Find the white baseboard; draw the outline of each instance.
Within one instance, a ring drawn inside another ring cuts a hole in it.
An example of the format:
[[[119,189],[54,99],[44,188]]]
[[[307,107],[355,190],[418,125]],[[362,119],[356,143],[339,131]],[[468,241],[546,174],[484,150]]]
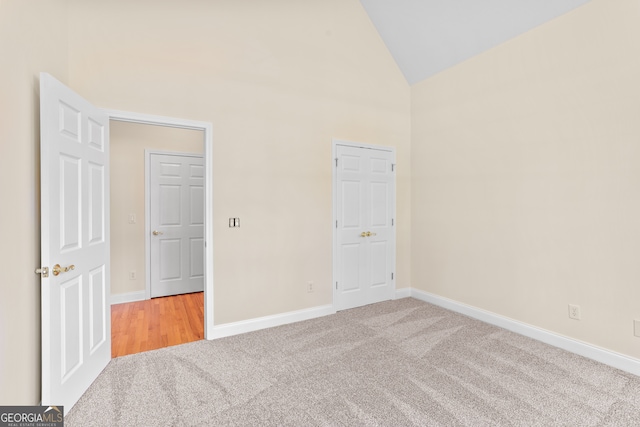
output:
[[[225,324],[214,326],[212,331],[207,331],[207,335],[206,339],[211,340],[259,330],[316,318],[337,313],[332,304],[308,309],[279,314]],[[408,288],[397,289],[394,298],[395,299],[407,298],[412,296],[412,288]]]
[[[213,330],[208,330],[206,336],[208,340],[216,339],[278,326],[316,318],[337,313],[332,305],[326,305],[307,309],[279,314],[241,321],[218,325],[213,327]]]
[[[395,295],[394,299],[398,299],[407,298],[412,296],[412,289],[410,288],[402,288],[400,289],[396,289]]]
[[[605,349],[577,340],[560,335],[537,327],[453,300],[415,289],[411,289],[411,296],[415,298],[485,322],[551,345],[616,368],[636,375],[640,376],[640,360]]]
[[[110,299],[112,305],[137,301],[141,301],[146,299],[145,290],[120,294],[112,295]]]

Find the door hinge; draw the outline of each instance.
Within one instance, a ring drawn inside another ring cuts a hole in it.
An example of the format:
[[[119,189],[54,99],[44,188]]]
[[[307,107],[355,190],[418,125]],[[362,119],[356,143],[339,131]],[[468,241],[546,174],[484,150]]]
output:
[[[49,268],[47,267],[40,267],[42,268],[37,268],[35,271],[36,274],[40,274],[41,276],[41,278],[48,278],[49,276]]]
[[[394,274],[392,271],[391,276],[392,281],[394,278]]]
[[[338,227],[338,220],[336,220],[336,230]]]
[[[335,158],[335,162],[337,168],[338,166],[338,158]]]
[[[338,288],[338,282],[336,282],[336,291]]]
[[[394,226],[394,220],[392,217],[392,226]]]
[[[391,167],[392,173],[395,169],[395,163],[394,165],[392,162]]]

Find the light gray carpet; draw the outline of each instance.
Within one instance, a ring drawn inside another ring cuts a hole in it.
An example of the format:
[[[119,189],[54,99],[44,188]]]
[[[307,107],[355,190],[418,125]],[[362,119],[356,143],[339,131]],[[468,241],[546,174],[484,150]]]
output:
[[[213,341],[202,341],[114,359],[65,418],[67,426],[309,426],[635,426],[640,425],[640,378],[550,346],[417,300],[408,298],[368,306],[317,319]]]

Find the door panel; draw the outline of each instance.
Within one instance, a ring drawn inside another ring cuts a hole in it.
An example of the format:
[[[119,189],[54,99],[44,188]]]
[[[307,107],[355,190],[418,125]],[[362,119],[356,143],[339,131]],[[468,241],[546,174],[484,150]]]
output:
[[[104,125],[91,118],[88,118],[88,125],[89,129],[88,144],[89,147],[100,152],[104,152],[105,148],[105,129]]]
[[[361,215],[360,211],[361,197],[361,183],[357,181],[349,181],[345,180],[341,182],[342,188],[342,197],[341,199],[343,207],[342,214],[342,220],[343,228],[361,228]]]
[[[190,189],[191,194],[190,195],[189,200],[191,204],[190,209],[190,225],[199,226],[204,226],[204,187],[200,186],[191,186]]]
[[[390,223],[388,216],[390,212],[388,208],[389,201],[388,192],[388,183],[384,182],[371,182],[370,186],[371,190],[371,202],[369,211],[370,215],[370,223],[372,227],[387,227]]]
[[[340,263],[342,267],[341,272],[342,291],[345,292],[355,291],[360,289],[360,270],[358,267],[360,263],[361,244],[357,243],[352,244],[341,244],[341,256]]]
[[[82,288],[81,277],[77,276],[65,282],[60,285],[61,293],[61,305],[60,309],[62,314],[61,334],[63,342],[61,363],[62,365],[62,383],[66,382],[72,373],[81,366],[83,353],[82,355]]]
[[[80,238],[82,224],[80,220],[81,214],[80,196],[81,190],[81,168],[80,159],[60,154],[60,213],[59,211],[61,234],[61,241],[60,252],[67,252],[80,249],[81,245]]]
[[[152,232],[150,250],[151,297],[156,297],[200,291],[204,291],[204,172],[203,157],[195,155],[151,154],[149,175],[150,189],[150,228]]]
[[[180,279],[182,277],[181,272],[181,239],[162,239],[160,242],[160,259],[163,261],[160,265],[160,275],[159,277],[160,281]]]
[[[89,181],[88,186],[90,190],[89,195],[89,210],[88,215],[89,233],[88,240],[90,245],[104,243],[105,217],[104,219],[105,203],[105,197],[104,190],[105,186],[104,177],[105,173],[104,166],[89,162],[88,166],[89,168]]]
[[[63,405],[67,413],[111,359],[110,312],[108,302],[110,291],[109,260],[109,181],[108,177],[109,149],[108,116],[48,74],[42,73],[40,77],[41,159],[41,263],[50,269],[48,277],[42,277],[42,405]],[[57,275],[53,271],[56,264],[61,267]]]
[[[106,288],[106,272],[103,265],[89,272],[89,288],[90,294],[89,299],[91,303],[90,308],[90,343],[89,341],[90,354],[95,351],[106,341],[107,321],[108,321],[107,312],[109,305],[107,298]]]
[[[181,225],[181,187],[178,185],[160,185],[160,198],[159,202],[160,216],[159,226],[177,226]],[[166,178],[171,175],[160,175]]]
[[[370,269],[371,273],[371,286],[385,286],[390,278],[390,275],[387,269],[388,265],[388,247],[386,241],[370,241],[371,265]]]
[[[190,238],[190,278],[204,278],[204,238]]]
[[[340,310],[392,299],[395,288],[395,282],[391,275],[393,271],[395,247],[395,235],[392,223],[395,201],[394,191],[395,175],[392,169],[393,153],[389,151],[343,145],[337,144],[336,149],[337,157],[336,190],[338,229],[336,235],[337,243],[336,248],[337,276],[336,308]]]
[[[381,158],[377,158],[373,156],[371,156],[370,162],[371,170],[372,174],[379,174],[386,175],[388,171],[387,172],[388,163],[387,159]]]

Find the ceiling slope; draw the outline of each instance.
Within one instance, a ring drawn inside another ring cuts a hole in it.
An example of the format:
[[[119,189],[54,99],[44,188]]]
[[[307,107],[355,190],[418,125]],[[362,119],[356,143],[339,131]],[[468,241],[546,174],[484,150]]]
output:
[[[590,1],[591,0],[359,0],[362,4],[408,82],[412,85],[538,26]]]

